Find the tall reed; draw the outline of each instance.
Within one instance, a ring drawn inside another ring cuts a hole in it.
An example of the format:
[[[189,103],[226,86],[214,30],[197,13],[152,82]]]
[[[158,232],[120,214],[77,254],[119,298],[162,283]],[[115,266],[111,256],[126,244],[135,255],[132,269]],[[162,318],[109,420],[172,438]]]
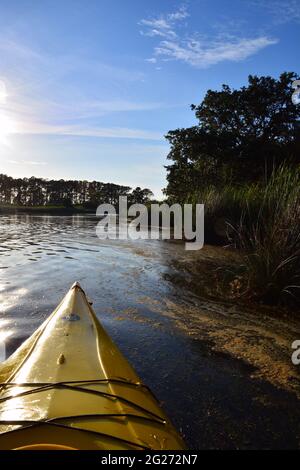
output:
[[[244,201],[245,206],[242,212],[240,222],[233,223],[234,231],[234,241],[243,250],[247,276],[248,291],[269,303],[288,303],[299,302],[300,298],[300,170],[283,165],[274,171],[268,183],[262,188],[257,188],[258,192],[256,195],[249,191]],[[259,207],[256,206],[259,200]]]
[[[239,266],[239,271],[243,273],[243,282],[245,286],[245,293],[271,304],[300,302],[300,170],[285,164],[275,170],[267,183],[257,183],[238,187],[230,185],[222,188],[208,187],[191,196],[189,202],[203,202],[205,206],[206,224],[210,224],[222,219],[227,228],[227,237],[231,244],[240,249],[243,256],[243,267]]]

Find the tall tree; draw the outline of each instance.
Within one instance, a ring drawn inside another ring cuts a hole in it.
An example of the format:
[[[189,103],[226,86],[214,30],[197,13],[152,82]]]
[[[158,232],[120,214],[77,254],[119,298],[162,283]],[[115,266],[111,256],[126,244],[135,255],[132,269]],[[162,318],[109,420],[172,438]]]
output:
[[[218,185],[228,182],[240,182],[268,177],[275,167],[286,160],[296,163],[300,162],[300,107],[293,104],[291,99],[293,91],[292,82],[299,78],[294,72],[281,74],[278,80],[268,76],[264,77],[249,76],[247,85],[236,91],[224,84],[221,91],[209,90],[201,104],[191,106],[199,123],[195,126],[187,129],[179,129],[169,132],[166,137],[172,146],[168,157],[173,163],[167,167],[168,186],[166,190],[167,195],[182,201],[191,193],[202,185],[213,184]]]
[[[144,204],[148,203],[153,196],[153,192],[150,189],[146,188],[142,189],[141,187],[136,187],[131,193],[129,196],[129,202],[132,203]]]

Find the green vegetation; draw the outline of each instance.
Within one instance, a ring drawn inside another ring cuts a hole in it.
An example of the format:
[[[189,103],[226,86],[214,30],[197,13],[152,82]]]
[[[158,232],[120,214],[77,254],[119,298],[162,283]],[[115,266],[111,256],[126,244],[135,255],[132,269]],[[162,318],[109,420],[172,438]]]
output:
[[[205,235],[207,242],[230,243],[232,247],[240,249],[244,260],[232,273],[231,283],[237,295],[258,299],[271,304],[283,303],[287,304],[300,303],[300,125],[300,108],[291,103],[292,90],[291,83],[299,77],[292,73],[283,73],[278,80],[268,77],[249,77],[249,85],[238,90],[232,90],[224,84],[221,92],[209,90],[200,106],[192,106],[200,123],[192,128],[170,131],[167,137],[172,147],[168,157],[173,163],[167,167],[168,185],[165,192],[170,202],[193,203],[204,203],[206,220]]]
[[[243,264],[237,266],[230,279],[231,283],[237,295],[242,295],[263,300],[268,303],[278,303],[293,304],[298,302],[300,295],[300,168],[292,168],[287,165],[282,165],[273,172],[267,183],[255,183],[242,187],[226,186],[219,191],[215,188],[209,188],[197,197],[197,201],[205,203],[206,224],[210,230],[218,231],[219,238],[227,239],[230,244],[242,251]]]
[[[245,254],[245,265],[247,269],[248,289],[256,295],[269,303],[294,303],[300,300],[300,169],[292,168],[285,165],[274,171],[269,181],[259,194],[260,203],[258,211],[256,200],[245,198],[245,208],[240,222],[236,224],[235,231],[237,243],[242,249]]]

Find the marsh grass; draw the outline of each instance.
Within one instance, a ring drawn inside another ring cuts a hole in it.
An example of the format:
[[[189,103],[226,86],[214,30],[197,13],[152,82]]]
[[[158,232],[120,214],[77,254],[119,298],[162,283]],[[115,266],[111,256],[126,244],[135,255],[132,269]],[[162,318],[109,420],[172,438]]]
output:
[[[226,233],[228,241],[231,245],[241,250],[243,257],[243,264],[236,267],[235,274],[230,284],[239,294],[258,299],[270,304],[298,304],[300,300],[300,169],[292,168],[287,165],[283,165],[275,170],[266,184],[254,184],[242,187],[226,186],[221,190],[211,187],[197,195],[197,199],[205,204],[206,221],[210,222],[222,219],[227,228]]]
[[[235,242],[245,253],[244,259],[248,278],[248,291],[270,303],[298,303],[300,299],[300,171],[294,168],[292,169],[285,165],[274,171],[266,187],[259,189],[259,207],[257,211],[257,200],[253,201],[252,197],[245,199],[245,207],[242,212],[240,221],[233,224]]]

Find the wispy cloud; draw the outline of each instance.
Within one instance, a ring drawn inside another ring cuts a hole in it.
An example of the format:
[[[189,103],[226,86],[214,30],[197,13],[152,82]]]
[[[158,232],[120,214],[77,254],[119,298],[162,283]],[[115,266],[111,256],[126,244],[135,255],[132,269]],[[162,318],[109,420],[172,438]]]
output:
[[[252,39],[241,38],[226,42],[221,40],[213,42],[209,44],[195,40],[185,41],[180,44],[168,41],[161,42],[159,46],[154,49],[156,54],[165,58],[180,60],[196,67],[205,68],[223,61],[240,61],[256,53],[260,50],[270,45],[275,44],[279,41],[264,36]]]
[[[158,20],[143,20],[142,19],[141,24],[150,28],[145,31],[141,30],[141,34],[147,36],[151,37],[158,36],[165,38],[172,39],[177,37],[177,35],[172,29],[166,21],[161,19],[156,19]]]
[[[98,116],[111,113],[132,112],[137,111],[148,111],[158,109],[164,106],[163,104],[158,102],[137,102],[125,100],[114,100],[106,101],[95,100],[91,101],[82,101],[79,105],[77,111],[77,117],[91,117]]]
[[[0,70],[0,83],[5,82],[10,99],[5,102],[5,111],[15,111],[25,116],[26,112],[33,117],[37,115],[45,115],[65,119],[69,117],[80,119],[84,118],[102,116],[109,113],[150,110],[160,108],[160,103],[139,102],[117,98],[118,92],[127,82],[143,81],[145,74],[132,68],[128,69],[105,63],[99,60],[89,58],[82,50],[77,53],[56,55],[39,51],[38,47],[29,46],[26,42],[15,37],[12,39],[0,34],[0,51],[1,55]],[[108,100],[102,99],[107,95],[100,85],[109,83],[117,96]],[[94,83],[99,83],[99,87],[95,88]],[[79,83],[76,77],[82,78]],[[93,86],[89,86],[91,82]]]
[[[91,58],[82,50],[75,52],[65,52],[60,54],[52,55],[39,50],[37,46],[28,45],[24,39],[16,36],[12,38],[7,38],[3,32],[0,36],[0,51],[5,53],[4,61],[1,62],[2,67],[4,65],[12,71],[23,71],[22,78],[38,73],[39,80],[46,75],[50,75],[52,83],[58,77],[62,77],[70,73],[87,73],[91,76],[109,78],[114,81],[126,81],[131,82],[144,80],[144,76],[143,72],[130,68],[126,68],[104,62],[99,59]]]
[[[153,140],[162,141],[162,133],[144,130],[118,127],[107,128],[103,127],[87,127],[76,125],[59,125],[47,124],[39,122],[17,122],[14,133],[24,135],[28,134],[31,135],[45,135],[68,136],[93,137],[106,138],[138,139],[149,140]]]
[[[181,21],[182,20],[190,16],[187,10],[186,6],[183,5],[176,11],[167,15],[168,20],[171,22]]]
[[[5,113],[5,122],[9,122],[14,123],[10,130],[10,134],[29,135],[37,135],[84,136],[89,137],[112,138],[156,140],[162,140],[163,133],[134,128],[120,127],[104,127],[95,125],[94,121],[98,118],[110,114],[115,113],[147,111],[159,109],[163,106],[161,103],[142,102],[138,102],[123,100],[102,101],[98,100],[90,101],[84,101],[73,103],[61,103],[54,101],[41,101],[28,98],[23,99],[19,96],[12,96],[8,95],[8,99],[4,102],[0,103],[0,111]]]
[[[132,129],[120,127],[104,127],[96,124],[105,116],[129,112],[136,113],[155,110],[165,107],[164,103],[142,101],[118,98],[119,80],[124,88],[125,81],[139,80],[144,75],[132,70],[128,70],[98,62],[94,60],[86,59],[79,54],[75,56],[68,55],[53,57],[46,54],[41,54],[36,50],[15,40],[9,40],[0,36],[0,50],[3,54],[0,66],[0,112],[5,114],[5,122],[14,122],[14,131],[9,133],[22,134],[38,134],[107,137],[153,140],[162,140],[162,134],[140,129]],[[105,93],[100,87],[91,89],[88,85],[91,81],[98,83],[100,75],[106,77],[102,82],[117,83],[112,92],[117,96],[106,99]],[[88,78],[79,83],[74,79],[78,75]]]
[[[153,64],[157,63],[157,59],[154,57],[152,57],[144,60],[146,60],[146,62],[153,63]]]
[[[141,34],[152,37],[158,36],[167,39],[173,39],[177,38],[177,34],[174,29],[177,23],[188,17],[189,15],[186,9],[186,7],[182,6],[178,10],[174,12],[164,16],[162,14],[159,18],[146,19],[142,19],[139,24],[142,26],[146,27],[146,29],[141,31]]]
[[[141,129],[118,127],[104,127],[91,124],[97,118],[113,113],[134,112],[155,110],[162,107],[162,103],[148,102],[142,103],[123,100],[99,101],[98,100],[77,102],[75,104],[61,103],[50,101],[36,101],[30,98],[23,99],[19,96],[8,96],[8,99],[0,105],[1,114],[5,113],[5,123],[9,122],[13,123],[10,130],[10,134],[53,135],[61,135],[109,138],[141,139],[148,140],[162,140],[164,134]]]
[[[145,61],[156,64],[159,57],[162,61],[172,60],[181,61],[198,68],[205,68],[224,61],[241,61],[258,52],[266,47],[278,43],[277,39],[262,35],[255,37],[246,37],[234,36],[227,34],[218,35],[212,39],[208,38],[197,39],[198,33],[197,31],[187,34],[182,28],[178,31],[178,25],[189,16],[186,8],[181,7],[178,11],[167,15],[152,19],[144,19],[139,23],[145,27],[140,34],[153,37],[158,36],[158,42],[154,47],[153,56]]]
[[[252,4],[257,8],[263,9],[267,11],[269,20],[278,25],[286,23],[295,22],[300,23],[300,7],[299,0],[252,0]]]
[[[5,37],[6,38],[1,38],[0,43],[0,49],[1,51],[5,51],[11,54],[20,58],[42,61],[43,59],[43,55],[29,47],[25,44],[21,42]]]
[[[119,99],[104,100],[94,99],[87,99],[87,97],[83,96],[73,101],[68,99],[64,102],[55,99],[50,99],[45,96],[38,98],[31,96],[19,94],[19,89],[15,90],[13,85],[8,86],[8,99],[1,103],[1,87],[0,90],[0,102],[1,110],[11,115],[11,117],[18,116],[24,120],[36,120],[42,118],[46,115],[48,120],[52,120],[57,122],[75,120],[91,119],[105,116],[111,114],[115,114],[129,112],[140,112],[160,109],[166,107],[165,103],[157,102],[142,102]]]
[[[10,159],[5,161],[8,163],[18,165],[22,164],[23,165],[38,166],[42,166],[47,165],[47,162],[41,161],[21,160],[14,160]]]

